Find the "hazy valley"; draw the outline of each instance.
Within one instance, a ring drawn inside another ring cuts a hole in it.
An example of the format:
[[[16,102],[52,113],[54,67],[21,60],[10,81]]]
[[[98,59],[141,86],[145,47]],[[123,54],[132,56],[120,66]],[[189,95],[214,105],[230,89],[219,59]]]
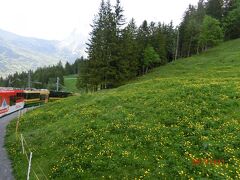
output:
[[[67,61],[72,62],[83,54],[84,47],[84,43],[81,43],[81,36],[75,29],[69,37],[62,41],[53,41],[34,38],[20,36],[0,29],[0,76],[5,76],[12,73],[17,72],[25,71],[30,69],[34,70],[38,67],[55,64],[60,61],[64,63]]]

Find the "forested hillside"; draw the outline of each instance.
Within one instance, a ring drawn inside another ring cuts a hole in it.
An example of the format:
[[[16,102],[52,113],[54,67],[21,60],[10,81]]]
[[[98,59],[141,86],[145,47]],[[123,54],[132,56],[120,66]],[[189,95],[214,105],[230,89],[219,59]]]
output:
[[[90,41],[88,44],[88,61],[83,62],[79,76],[78,87],[87,91],[96,91],[100,89],[108,89],[113,87],[117,87],[122,84],[137,76],[143,75],[153,68],[168,63],[177,58],[186,57],[203,52],[217,45],[223,41],[240,37],[240,13],[238,13],[240,9],[240,0],[209,0],[206,2],[200,0],[197,6],[189,5],[184,15],[183,20],[179,26],[175,28],[172,23],[166,24],[158,22],[150,22],[144,21],[138,28],[133,18],[128,24],[125,20],[124,12],[119,0],[114,7],[108,2],[102,1],[97,15],[93,21]]]
[[[67,90],[76,89],[76,82],[75,80],[75,84],[71,84],[72,88],[65,87],[64,76],[72,75],[74,74],[78,74],[80,67],[80,66],[84,60],[82,56],[81,58],[76,60],[73,64],[68,63],[68,61],[64,66],[61,61],[56,65],[42,67],[38,68],[34,71],[30,71],[26,72],[18,73],[17,72],[12,75],[7,76],[7,78],[0,78],[0,86],[7,87],[24,88],[28,88],[29,86],[29,79],[31,88],[46,89],[46,88],[50,90],[56,90],[56,86],[57,78],[59,78],[60,86],[60,90]],[[69,86],[68,81],[66,85],[67,86]]]
[[[77,88],[82,92],[90,92],[117,87],[126,83],[130,80],[148,73],[153,68],[164,65],[176,59],[191,56],[205,51],[215,46],[224,41],[240,38],[240,0],[210,0],[206,1],[200,0],[197,5],[190,5],[185,12],[181,23],[175,28],[172,22],[167,23],[159,22],[147,22],[145,19],[139,27],[135,22],[133,17],[129,23],[124,15],[124,9],[121,5],[119,0],[114,6],[110,2],[102,1],[100,5],[99,10],[92,23],[92,29],[87,47],[88,58],[78,58],[74,64],[68,64],[59,66],[59,64],[51,68],[40,68],[35,72],[33,72],[32,87],[41,88],[53,88],[57,77],[60,77],[62,86],[64,86],[63,75],[78,74]],[[4,79],[0,78],[0,86],[26,87],[27,73],[16,73]],[[55,71],[56,67],[59,70]]]

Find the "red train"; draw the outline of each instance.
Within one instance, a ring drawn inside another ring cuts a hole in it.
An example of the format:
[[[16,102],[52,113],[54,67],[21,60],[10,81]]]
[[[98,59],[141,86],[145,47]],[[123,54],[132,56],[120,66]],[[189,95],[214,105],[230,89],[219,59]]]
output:
[[[48,90],[44,89],[28,89],[24,90],[9,88],[1,88],[0,86],[0,118],[5,115],[12,113],[21,109],[25,107],[39,106],[40,105],[47,103],[49,99],[51,100],[55,100],[65,98],[72,95],[72,93],[64,92],[57,92],[53,91],[49,92]]]
[[[23,90],[5,89],[0,89],[0,117],[1,117],[8,114],[12,113],[21,109],[24,108],[24,92]]]

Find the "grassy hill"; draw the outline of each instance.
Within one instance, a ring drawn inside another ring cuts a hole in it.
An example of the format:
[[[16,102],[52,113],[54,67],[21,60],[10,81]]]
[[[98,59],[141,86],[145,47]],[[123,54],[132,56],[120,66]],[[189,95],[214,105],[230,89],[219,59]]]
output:
[[[77,75],[71,75],[67,76],[64,76],[64,89],[62,90],[70,92],[75,92],[73,93],[79,92],[79,91],[76,86],[77,80]]]
[[[116,89],[85,95],[78,96],[49,104],[25,115],[21,120],[19,130],[25,138],[29,148],[33,153],[33,169],[40,179],[45,179],[44,174],[51,179],[139,179],[174,178],[178,177],[187,178],[196,178],[235,179],[240,178],[240,80],[240,40],[235,40],[221,45],[201,55],[176,61],[156,69],[149,74],[131,83]],[[16,143],[15,128],[16,122],[12,122],[8,127],[7,136],[7,148],[13,163],[14,171],[17,179],[24,179],[27,171],[27,163],[25,155],[21,154],[21,143]]]

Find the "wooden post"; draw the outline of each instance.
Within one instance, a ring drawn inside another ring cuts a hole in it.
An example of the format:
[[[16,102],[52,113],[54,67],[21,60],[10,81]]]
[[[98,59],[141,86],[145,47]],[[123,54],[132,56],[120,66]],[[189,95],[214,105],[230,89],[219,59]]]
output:
[[[31,151],[30,154],[29,163],[27,175],[27,180],[29,180],[30,176],[31,167],[32,153]]]
[[[21,116],[21,110],[19,110],[18,113],[18,120]]]
[[[22,150],[23,155],[25,152],[23,141],[23,135],[21,133],[21,138]]]
[[[15,131],[16,135],[16,140],[18,137],[18,130],[19,124],[19,120],[18,118],[16,125],[16,133]]]

